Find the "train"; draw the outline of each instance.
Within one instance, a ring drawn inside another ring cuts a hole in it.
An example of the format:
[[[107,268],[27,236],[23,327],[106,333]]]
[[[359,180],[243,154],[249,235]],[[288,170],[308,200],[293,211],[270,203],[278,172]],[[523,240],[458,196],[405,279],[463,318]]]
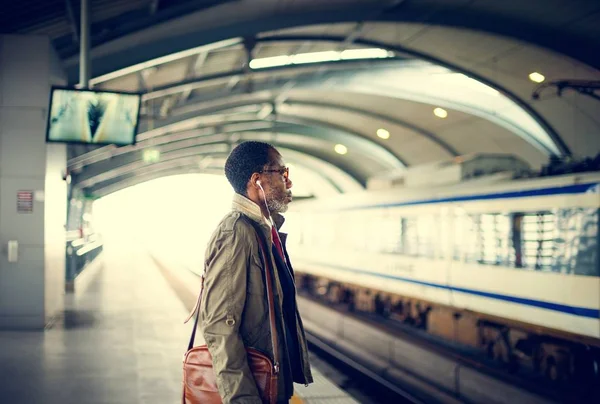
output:
[[[545,176],[533,175],[512,157],[504,159],[497,156],[474,155],[411,170],[382,186],[325,199],[304,200],[292,203],[286,217],[287,246],[294,268],[298,290],[353,310],[374,313],[481,352],[511,372],[528,371],[555,382],[579,381],[588,385],[597,384],[600,370],[600,275],[599,252],[600,172],[582,172]]]

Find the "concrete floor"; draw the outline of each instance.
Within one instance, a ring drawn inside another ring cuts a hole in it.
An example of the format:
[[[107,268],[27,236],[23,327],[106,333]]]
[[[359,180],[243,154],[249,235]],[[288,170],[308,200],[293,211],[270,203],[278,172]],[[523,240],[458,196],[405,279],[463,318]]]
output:
[[[181,403],[182,360],[187,346],[191,324],[183,325],[187,313],[182,303],[168,285],[151,259],[140,251],[110,255],[109,251],[104,253],[104,265],[93,270],[87,287],[66,298],[67,304],[64,316],[44,332],[0,332],[0,403],[7,404],[78,404]]]

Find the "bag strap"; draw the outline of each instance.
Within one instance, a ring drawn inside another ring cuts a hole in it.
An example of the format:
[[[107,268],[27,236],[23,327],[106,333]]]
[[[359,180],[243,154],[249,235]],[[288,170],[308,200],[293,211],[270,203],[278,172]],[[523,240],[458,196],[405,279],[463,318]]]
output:
[[[205,277],[204,272],[201,276],[201,287],[200,292],[198,298],[194,307],[187,318],[184,322],[185,325],[196,313],[196,317],[194,323],[194,324],[187,351],[191,350],[194,345],[195,338],[199,317],[199,308],[204,288],[204,283]]]
[[[277,333],[274,303],[274,297],[272,288],[273,282],[272,275],[273,271],[271,259],[267,259],[266,248],[266,241],[262,231],[255,222],[248,218],[241,216],[254,228],[258,238],[259,244],[259,248],[261,252],[261,260],[265,269],[266,277],[266,284],[270,323],[271,338],[274,360],[274,373],[278,374],[280,368],[279,363],[279,353],[277,341]],[[196,316],[190,340],[188,346],[188,351],[192,349],[194,345],[195,338],[199,317],[199,307],[201,302],[204,286],[205,274],[203,273],[201,277],[201,287],[199,295],[195,305],[184,323],[187,323],[196,313]]]

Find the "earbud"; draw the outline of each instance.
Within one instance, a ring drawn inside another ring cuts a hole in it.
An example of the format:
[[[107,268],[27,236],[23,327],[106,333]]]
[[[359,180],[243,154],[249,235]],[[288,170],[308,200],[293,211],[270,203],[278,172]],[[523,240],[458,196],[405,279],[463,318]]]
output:
[[[275,226],[271,216],[271,214],[269,210],[267,201],[266,197],[265,192],[261,184],[260,180],[257,180],[256,183],[257,187],[262,191],[262,198],[264,202],[268,214],[268,218],[273,226]],[[261,194],[260,192],[259,195]]]

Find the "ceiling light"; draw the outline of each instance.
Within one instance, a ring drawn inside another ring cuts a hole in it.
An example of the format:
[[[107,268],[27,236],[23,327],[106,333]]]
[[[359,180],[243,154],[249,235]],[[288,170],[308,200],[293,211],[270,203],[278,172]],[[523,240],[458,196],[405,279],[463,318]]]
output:
[[[353,49],[341,51],[325,51],[319,52],[301,53],[293,55],[285,55],[263,58],[251,59],[249,66],[253,69],[302,64],[319,63],[343,60],[372,59],[387,58],[394,57],[394,53],[380,48],[367,48],[365,49]]]
[[[545,76],[537,72],[532,72],[534,73],[529,74],[529,79],[534,82],[537,83],[541,83],[545,80]]]
[[[381,128],[377,130],[377,136],[383,139],[389,139],[390,135],[389,131],[388,131],[385,129]]]
[[[256,59],[252,59],[249,64],[249,67],[253,69],[267,68],[270,67],[283,66],[291,64],[291,59],[287,54],[282,56],[278,56]]]
[[[335,152],[336,152],[339,154],[343,155],[347,153],[347,149],[344,145],[340,144],[336,144],[334,148]]]
[[[448,112],[444,109],[439,107],[434,109],[434,115],[442,119],[447,117],[448,116]]]
[[[339,60],[340,56],[340,52],[334,51],[323,51],[321,52],[314,52],[299,54],[292,56],[292,64],[301,64],[323,62]]]
[[[345,60],[354,59],[377,58],[386,58],[393,57],[393,52],[388,51],[384,49],[378,48],[369,48],[365,49],[353,49],[345,50],[341,52],[340,58]]]

